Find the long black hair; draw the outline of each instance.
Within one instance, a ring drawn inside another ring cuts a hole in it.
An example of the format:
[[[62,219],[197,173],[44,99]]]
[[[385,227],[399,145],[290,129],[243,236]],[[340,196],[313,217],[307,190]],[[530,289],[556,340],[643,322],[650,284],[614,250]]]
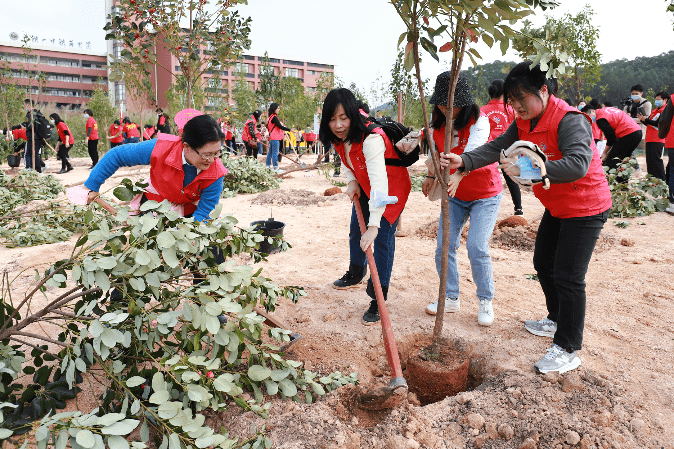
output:
[[[454,129],[459,130],[465,127],[470,122],[471,118],[475,120],[479,118],[480,111],[478,106],[475,104],[462,107],[459,114],[454,122]],[[436,104],[432,112],[432,127],[435,129],[440,129],[446,124],[446,117]],[[449,107],[447,112],[450,112]]]
[[[270,116],[273,114],[275,114],[277,109],[278,109],[279,105],[278,103],[273,102],[269,107],[268,112],[268,116]]]
[[[525,61],[516,65],[508,74],[505,80],[504,87],[504,103],[507,103],[509,97],[511,98],[519,96],[523,93],[529,93],[541,98],[539,91],[545,84],[550,95],[557,95],[558,85],[556,78],[547,78],[546,72],[542,71],[539,64],[530,69],[531,61]]]
[[[360,142],[363,138],[367,130],[362,114],[359,111],[359,102],[351,91],[346,88],[338,88],[330,91],[325,98],[322,109],[322,114],[319,131],[319,139],[326,148],[331,144],[340,140],[330,129],[329,125],[337,107],[341,104],[350,122],[349,132],[345,140],[349,142]]]
[[[488,93],[491,99],[500,98],[504,93],[504,87],[505,81],[502,79],[494,79],[488,89]]]
[[[57,113],[53,113],[48,116],[55,121],[55,125],[57,125],[63,121]]]
[[[183,129],[182,141],[190,146],[193,150],[198,150],[206,144],[212,142],[220,142],[225,139],[225,134],[223,133],[215,119],[211,116],[206,114],[192,117],[185,125]]]

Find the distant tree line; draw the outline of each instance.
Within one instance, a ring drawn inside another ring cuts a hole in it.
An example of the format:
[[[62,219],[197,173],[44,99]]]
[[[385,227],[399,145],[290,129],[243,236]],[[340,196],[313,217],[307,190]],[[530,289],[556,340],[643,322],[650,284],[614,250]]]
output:
[[[601,102],[610,101],[614,106],[618,106],[621,99],[629,98],[631,85],[641,84],[647,93],[651,90],[655,92],[665,90],[670,93],[674,92],[674,50],[651,57],[638,57],[632,60],[622,59],[602,64],[601,77],[597,84],[583,92],[584,97],[598,98]],[[476,99],[481,106],[489,100],[487,89],[493,79],[505,79],[508,72],[517,62],[497,60],[491,63],[483,64],[462,71],[467,75]],[[566,98],[562,89],[560,96]]]

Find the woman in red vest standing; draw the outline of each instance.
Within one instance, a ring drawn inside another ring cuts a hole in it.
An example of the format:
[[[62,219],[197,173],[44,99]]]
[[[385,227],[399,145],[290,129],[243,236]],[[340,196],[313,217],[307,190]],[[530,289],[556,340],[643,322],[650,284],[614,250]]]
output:
[[[86,143],[92,163],[91,170],[98,163],[99,157],[97,148],[99,140],[98,127],[97,123],[93,116],[93,113],[91,109],[86,109],[82,112],[86,121],[85,127],[86,129],[85,145]]]
[[[261,110],[255,110],[252,114],[250,118],[245,122],[242,132],[242,141],[245,146],[246,150],[246,155],[250,157],[257,159],[258,153],[258,142],[256,136],[256,128],[257,124],[260,119],[261,115]]]
[[[121,125],[119,120],[114,120],[113,124],[110,126],[108,139],[110,140],[110,147],[111,149],[122,144],[124,142],[123,129]]]
[[[515,114],[511,106],[503,103],[503,90],[504,80],[498,79],[492,82],[488,89],[491,100],[479,110],[486,115],[489,120],[491,130],[488,141],[490,141],[502,134],[515,119]],[[515,215],[523,215],[521,193],[519,185],[503,172],[504,178],[513,202]]]
[[[445,312],[458,312],[460,308],[459,289],[459,276],[457,256],[462,230],[470,217],[470,223],[466,246],[479,302],[478,323],[486,327],[493,323],[494,317],[492,302],[495,290],[489,246],[489,239],[493,231],[502,197],[502,186],[501,177],[496,164],[492,164],[473,171],[462,179],[454,195],[449,197],[449,211],[450,223],[447,279],[445,289]],[[467,80],[462,74],[457,81],[453,105],[451,109],[446,106],[450,82],[450,71],[440,74],[437,78],[433,95],[429,101],[435,105],[433,112],[433,138],[437,151],[444,153],[446,117],[451,117],[454,125],[454,137],[452,141],[452,153],[459,155],[471,151],[488,141],[491,130],[489,120],[479,109],[472,97]],[[436,268],[439,275],[441,268],[443,226],[441,217],[437,235],[437,247],[435,255]],[[427,196],[434,182],[434,167],[430,164],[428,174],[422,186],[423,193]],[[426,306],[426,313],[436,315],[438,303],[436,301]]]
[[[278,165],[278,155],[281,143],[284,138],[284,131],[290,131],[290,129],[283,125],[277,115],[281,107],[276,103],[272,103],[269,108],[268,113],[267,129],[269,133],[269,148],[266,160],[266,166],[275,170],[279,170]]]
[[[665,169],[662,157],[664,153],[665,143],[665,139],[658,139],[658,121],[661,114],[664,110],[670,98],[669,94],[663,91],[657,93],[655,97],[654,108],[648,117],[638,113],[637,118],[646,126],[645,147],[647,169],[647,173],[666,182]]]
[[[534,257],[534,265],[546,299],[548,314],[543,320],[525,320],[524,327],[534,335],[553,337],[553,343],[545,356],[533,365],[539,373],[554,372],[562,373],[577,368],[582,362],[576,353],[582,345],[586,303],[585,276],[595,245],[612,205],[610,190],[591,134],[591,119],[556,97],[557,83],[554,78],[548,78],[538,65],[531,69],[530,62],[526,61],[514,67],[507,76],[504,88],[506,101],[513,106],[518,118],[501,136],[473,151],[460,155],[451,154],[446,156],[449,167],[471,171],[499,160],[502,149],[507,148],[520,139],[537,144],[549,159],[544,166],[551,184],[547,190],[540,184],[533,186],[534,194],[545,207],[536,238]],[[504,159],[502,164],[508,174],[515,177],[519,175],[519,167]]]
[[[364,252],[373,244],[375,262],[385,300],[388,292],[395,251],[395,232],[398,220],[411,190],[411,182],[406,167],[386,166],[385,158],[399,158],[389,139],[379,127],[368,132],[364,116],[360,113],[357,100],[352,92],[344,87],[329,92],[323,104],[319,138],[326,148],[333,146],[343,160],[348,183],[346,193],[352,201],[359,201],[368,229],[362,236],[356,214],[355,204],[352,208],[349,237],[350,255],[350,264],[348,273],[334,285],[350,277],[363,277],[366,270],[366,256]],[[370,306],[363,316],[363,325],[371,325],[379,321],[380,317],[372,279],[368,279],[366,292],[371,299]],[[369,200],[375,192],[397,197],[397,203],[379,205]]]
[[[74,139],[67,125],[60,117],[57,113],[52,113],[49,117],[54,125],[56,127],[59,139],[56,144],[57,158],[61,160],[62,164],[62,168],[57,174],[65,173],[74,170],[68,159],[68,153],[74,144]]]

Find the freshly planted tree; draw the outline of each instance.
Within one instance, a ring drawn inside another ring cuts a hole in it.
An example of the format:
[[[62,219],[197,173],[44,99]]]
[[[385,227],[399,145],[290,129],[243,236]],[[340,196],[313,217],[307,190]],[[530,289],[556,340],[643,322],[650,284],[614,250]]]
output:
[[[149,67],[156,66],[182,80],[185,91],[185,107],[201,108],[203,104],[193,102],[193,91],[203,92],[204,74],[208,71],[218,71],[239,59],[242,51],[249,48],[250,18],[244,19],[232,8],[245,0],[232,0],[211,2],[207,0],[177,0],[168,2],[164,0],[119,0],[114,13],[108,16],[108,22],[104,28],[107,32],[106,39],[119,41],[125,46],[121,53],[123,60],[115,62],[111,69],[110,80],[124,79],[126,65],[138,69],[134,78],[149,80],[153,74]],[[181,72],[177,74],[169,67],[165,67],[158,57],[156,49],[160,46],[164,47],[176,58]]]
[[[541,48],[542,43],[549,48],[555,49],[559,56],[553,56],[553,64],[567,67],[559,73],[560,89],[577,104],[584,96],[601,78],[601,54],[597,49],[597,42],[599,35],[599,28],[593,25],[594,10],[587,4],[579,13],[574,16],[567,12],[560,20],[550,16],[546,16],[546,22],[541,28],[534,28],[530,21],[525,21],[522,33],[513,39],[513,47],[523,59],[535,56]]]
[[[533,13],[532,8],[538,6],[545,8],[556,4],[547,1],[531,0],[390,0],[408,30],[399,36],[399,45],[406,40],[404,66],[408,71],[414,68],[422,107],[425,129],[430,130],[429,119],[419,61],[419,45],[435,59],[439,61],[438,52],[451,52],[451,74],[447,105],[454,104],[454,92],[465,54],[475,63],[482,56],[470,45],[481,40],[489,46],[499,43],[501,51],[505,54],[511,41],[518,34],[509,25]],[[443,236],[440,281],[439,285],[437,314],[433,334],[433,345],[437,346],[441,342],[443,324],[445,292],[448,264],[449,233],[445,232]],[[426,131],[425,135],[435,168],[443,190],[447,190],[449,171],[441,171],[439,157],[435,149],[431,133]],[[534,63],[549,63],[543,69],[549,69],[550,76],[563,69],[552,60],[555,54],[554,49],[542,47],[543,51],[535,57]],[[453,133],[452,120],[447,120],[444,146],[446,154],[451,151],[451,140]],[[441,206],[444,229],[449,229],[448,196],[443,194]],[[442,37],[445,42],[438,48],[433,40]]]

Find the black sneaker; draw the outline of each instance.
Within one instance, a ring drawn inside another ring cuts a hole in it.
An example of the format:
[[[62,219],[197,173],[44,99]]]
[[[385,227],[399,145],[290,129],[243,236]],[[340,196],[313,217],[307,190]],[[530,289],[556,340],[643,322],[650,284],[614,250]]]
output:
[[[523,209],[521,208],[516,208],[514,214],[514,215],[519,216],[517,215],[522,216],[523,214]]]
[[[337,289],[346,289],[355,287],[362,281],[365,276],[367,272],[367,266],[361,266],[351,263],[348,270],[344,276],[338,280],[333,283],[333,287]]]
[[[379,309],[376,300],[372,300],[368,309],[363,316],[362,321],[363,325],[368,326],[375,324],[380,321]]]
[[[64,168],[62,169],[58,172],[56,173],[58,174],[62,174],[67,172],[68,170]]]

